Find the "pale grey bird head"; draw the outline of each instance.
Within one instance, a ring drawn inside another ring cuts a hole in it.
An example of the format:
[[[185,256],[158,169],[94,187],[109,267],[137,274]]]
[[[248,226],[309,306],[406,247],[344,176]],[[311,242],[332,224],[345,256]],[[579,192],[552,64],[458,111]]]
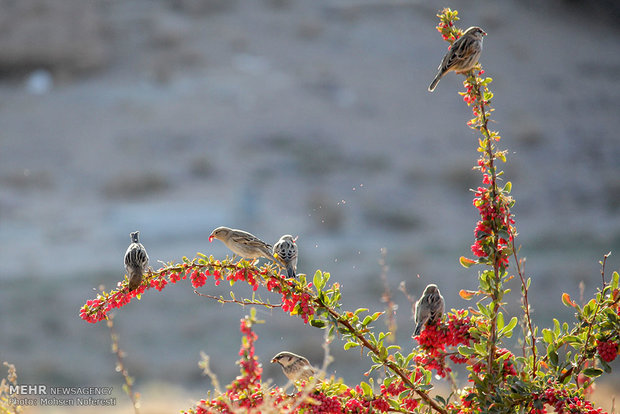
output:
[[[487,35],[487,34],[484,30],[477,26],[472,26],[467,29],[463,34],[463,36],[470,36],[476,39],[477,40],[482,40],[483,37]]]
[[[222,226],[213,230],[209,237],[209,241],[212,242],[214,238],[215,239],[222,240],[228,240],[233,230],[227,227],[223,226]]]
[[[130,233],[130,236],[132,243],[139,243],[139,231],[135,231],[135,232]]]
[[[297,237],[292,237],[294,236],[290,235],[286,234],[288,235],[284,235],[279,239],[282,240],[289,241],[293,243],[295,243],[297,239]]]
[[[424,291],[422,296],[426,296],[428,295],[437,293],[439,290],[436,284],[430,284],[428,285],[427,285]]]
[[[271,363],[278,363],[284,367],[289,367],[296,363],[302,362],[306,364],[310,365],[308,360],[302,356],[286,351],[282,351],[276,355],[272,358]]]

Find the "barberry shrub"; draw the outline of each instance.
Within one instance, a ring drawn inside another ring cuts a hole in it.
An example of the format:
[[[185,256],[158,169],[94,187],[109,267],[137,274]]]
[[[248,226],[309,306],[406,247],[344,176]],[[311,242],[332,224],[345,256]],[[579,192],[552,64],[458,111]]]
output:
[[[500,166],[507,161],[506,150],[499,150],[500,134],[489,127],[493,94],[488,88],[492,81],[478,64],[466,77],[461,95],[474,114],[466,124],[480,134],[477,143],[480,156],[475,165],[481,176],[481,184],[474,192],[473,204],[480,214],[475,226],[472,258],[460,257],[463,267],[478,267],[478,290],[459,292],[464,299],[477,299],[476,304],[468,309],[452,310],[401,347],[390,343],[391,332],[380,332],[375,323],[385,313],[362,308],[352,311],[342,309],[340,285],[330,282],[330,273],[317,270],[311,280],[303,273],[295,280],[281,276],[279,267],[272,263],[260,266],[244,261],[219,260],[199,253],[192,261],[184,257],[181,263],[169,263],[145,276],[139,289],[128,291],[126,278],[114,291],[101,293],[81,307],[80,316],[87,322],[95,323],[108,318],[108,313],[152,289],[161,290],[188,278],[195,289],[203,287],[210,278],[216,286],[225,280],[233,287],[238,283],[248,283],[254,290],[263,289],[281,296],[281,303],[274,304],[258,299],[237,299],[231,291],[232,299],[212,298],[219,301],[278,308],[312,327],[326,330],[330,339],[337,335],[343,340],[345,350],[361,348],[368,357],[369,372],[381,370],[386,374],[379,384],[371,380],[351,386],[318,375],[307,383],[298,383],[296,393],[289,395],[280,387],[267,387],[262,380],[262,368],[253,350],[257,337],[251,327],[257,322],[253,312],[241,322],[242,342],[239,364],[241,373],[224,391],[200,401],[185,413],[276,412],[309,413],[434,412],[442,413],[544,413],[550,410],[560,413],[602,413],[587,400],[589,390],[598,377],[611,372],[620,341],[620,294],[617,271],[609,279],[605,270],[606,255],[601,262],[602,284],[593,298],[579,306],[566,292],[560,297],[563,303],[575,311],[576,320],[571,324],[554,320],[552,327],[540,329],[531,320],[528,296],[531,280],[524,275],[515,244],[516,232],[510,181],[504,181]],[[433,376],[449,377],[456,364],[467,368],[467,384],[453,384],[453,392],[446,396],[428,394],[433,387]],[[438,30],[446,41],[453,43],[463,32],[456,25],[458,12],[445,8],[439,14]],[[518,276],[521,283],[522,315],[509,317],[504,309],[505,297],[512,293],[504,287],[507,281]],[[519,318],[524,322],[520,356],[506,348],[506,339],[512,337]]]

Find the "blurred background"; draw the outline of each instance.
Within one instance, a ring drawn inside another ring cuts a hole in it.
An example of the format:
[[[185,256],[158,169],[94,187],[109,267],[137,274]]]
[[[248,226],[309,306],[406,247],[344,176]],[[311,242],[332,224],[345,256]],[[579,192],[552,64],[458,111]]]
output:
[[[476,217],[471,191],[481,181],[472,168],[477,158],[477,135],[465,125],[472,115],[460,97],[463,77],[446,75],[432,95],[426,90],[448,45],[435,30],[438,9],[448,6],[459,10],[461,28],[477,24],[488,32],[481,61],[495,93],[493,126],[503,136],[500,146],[509,150],[504,179],[512,181],[520,252],[532,281],[530,301],[535,322],[544,328],[554,317],[570,323],[574,318],[559,300],[564,290],[579,301],[581,281],[586,299],[601,285],[600,259],[611,250],[606,275],[620,267],[620,98],[619,7],[615,2],[534,1],[296,0],[0,0],[0,360],[16,364],[20,383],[41,383],[53,386],[114,386],[121,412],[125,400],[105,324],[90,325],[79,318],[78,310],[102,285],[111,290],[124,275],[123,258],[131,231],[139,230],[154,266],[200,252],[222,257],[229,253],[221,243],[206,240],[212,229],[221,225],[242,228],[273,244],[285,232],[299,236],[299,272],[329,271],[342,286],[345,309],[384,309],[382,271],[397,307],[398,343],[408,350],[412,326],[410,303],[397,286],[405,280],[408,293],[416,299],[428,282],[438,283],[450,309],[471,306],[459,298],[458,290],[477,288],[477,268],[462,269],[457,258],[470,254]],[[238,375],[239,321],[250,309],[216,303],[195,295],[188,281],[158,292],[150,291],[116,313],[116,325],[129,370],[147,406],[165,394],[167,412],[188,408],[212,386],[197,366],[200,350],[211,356],[212,368],[224,385]],[[264,365],[264,376],[282,386],[286,381],[279,369],[268,362],[281,349],[303,354],[318,366],[323,359],[323,332],[275,311],[259,309],[257,352]],[[350,384],[358,383],[370,365],[357,352],[344,352],[338,338],[330,348],[336,359],[329,369]],[[519,286],[515,281],[506,311],[520,317]],[[226,296],[229,289],[207,282],[202,292]],[[608,381],[607,389],[617,393],[619,387]],[[610,397],[599,401],[609,411]]]

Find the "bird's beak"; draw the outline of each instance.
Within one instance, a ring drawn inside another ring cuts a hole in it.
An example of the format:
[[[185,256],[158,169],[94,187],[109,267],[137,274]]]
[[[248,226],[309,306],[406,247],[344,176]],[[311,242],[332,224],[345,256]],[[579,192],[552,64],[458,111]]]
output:
[[[297,242],[295,241],[297,240],[299,236],[295,236],[293,239],[293,242]]]
[[[212,242],[214,238],[215,237],[213,233],[209,236],[209,242]]]
[[[271,363],[277,363],[277,361],[274,357],[271,361]]]
[[[487,33],[483,31],[482,34],[484,36],[488,35],[487,34]]]

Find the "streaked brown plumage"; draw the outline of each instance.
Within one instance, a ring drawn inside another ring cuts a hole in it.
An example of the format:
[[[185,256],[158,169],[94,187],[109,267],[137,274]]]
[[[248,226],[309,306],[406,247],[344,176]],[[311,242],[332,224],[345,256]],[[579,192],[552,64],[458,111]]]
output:
[[[458,73],[465,73],[471,70],[477,64],[481,54],[483,46],[483,37],[487,34],[480,27],[474,26],[467,29],[451,46],[439,65],[437,74],[428,88],[429,93],[433,91],[440,80],[444,75],[451,71]]]
[[[256,259],[262,257],[267,258],[271,260],[275,260],[271,252],[272,248],[271,246],[250,233],[246,232],[242,230],[234,229],[222,226],[215,229],[210,235],[209,240],[211,242],[215,239],[222,241],[226,246],[236,254],[245,259]]]
[[[287,351],[282,351],[272,358],[271,363],[276,363],[280,364],[284,373],[288,379],[292,382],[299,380],[304,381],[308,381],[312,377],[316,375],[316,372],[307,359],[303,357]]]
[[[414,332],[414,337],[420,334],[422,327],[426,326],[427,324],[434,323],[440,319],[444,311],[444,299],[436,284],[428,284],[426,287],[420,299],[415,303],[415,320],[416,326]]]

